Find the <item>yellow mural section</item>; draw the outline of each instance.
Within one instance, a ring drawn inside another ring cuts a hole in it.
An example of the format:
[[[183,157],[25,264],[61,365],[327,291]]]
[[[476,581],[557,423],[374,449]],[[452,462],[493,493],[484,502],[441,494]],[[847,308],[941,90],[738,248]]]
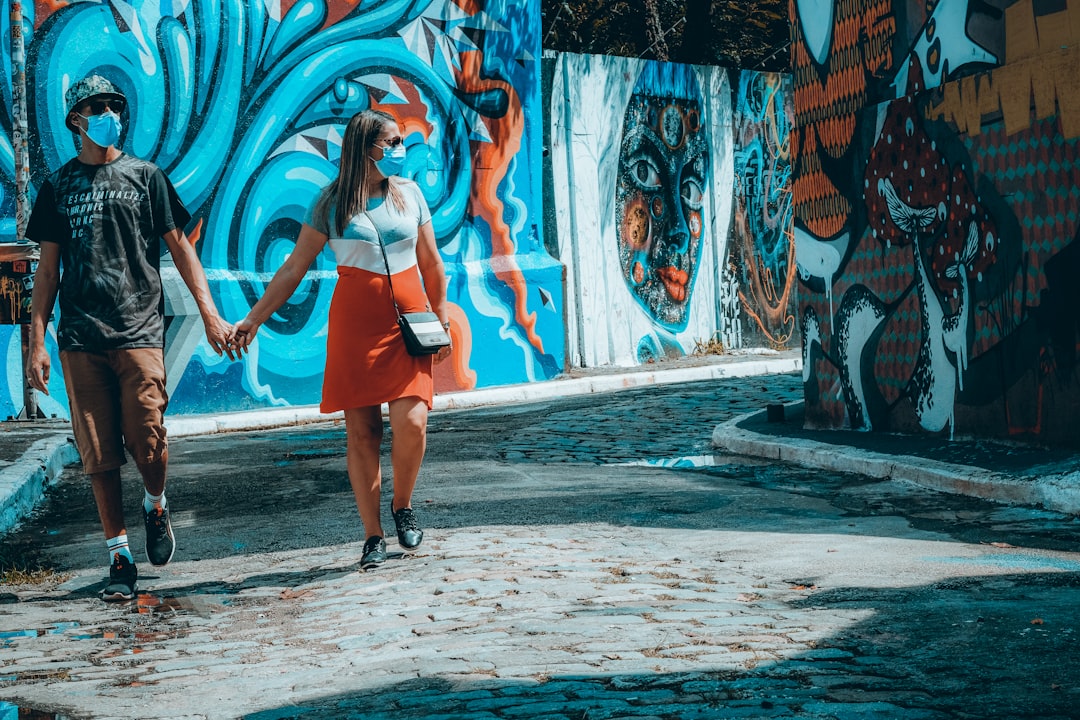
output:
[[[940,102],[929,106],[926,113],[927,119],[944,119],[954,122],[961,133],[979,135],[984,118],[1001,118],[1009,135],[1029,128],[1032,122],[1059,115],[1063,135],[1067,138],[1080,137],[1080,0],[1070,0],[1064,10],[1039,17],[1035,16],[1032,0],[1023,0],[1006,9],[1006,60],[1003,66],[985,74],[970,76],[944,86]]]

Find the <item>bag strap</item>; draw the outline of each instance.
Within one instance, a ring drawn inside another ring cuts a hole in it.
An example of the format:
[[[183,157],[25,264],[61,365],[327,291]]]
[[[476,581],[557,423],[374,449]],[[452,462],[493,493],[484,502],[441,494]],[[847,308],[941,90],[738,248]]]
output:
[[[396,315],[400,317],[401,313],[396,301],[393,289],[390,269],[386,252],[381,233],[375,222],[365,210],[363,213],[368,219],[376,233],[380,249],[384,260],[384,264],[386,268],[387,278]]]

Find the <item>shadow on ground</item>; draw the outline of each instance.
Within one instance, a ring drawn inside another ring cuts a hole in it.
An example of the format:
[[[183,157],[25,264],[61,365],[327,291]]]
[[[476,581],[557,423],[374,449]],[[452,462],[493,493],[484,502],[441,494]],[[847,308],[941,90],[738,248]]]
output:
[[[886,589],[844,588],[812,593],[791,605],[792,612],[831,608],[871,611],[868,618],[819,643],[812,652],[781,658],[762,656],[745,662],[742,669],[709,670],[705,662],[700,672],[666,673],[662,647],[650,662],[657,671],[639,674],[551,676],[539,674],[527,682],[476,676],[464,679],[426,678],[372,690],[346,691],[297,706],[285,706],[247,715],[248,720],[295,720],[410,718],[478,720],[509,717],[591,719],[617,717],[686,718],[1002,718],[1052,720],[1075,718],[1080,700],[1080,657],[1073,651],[1080,627],[1075,609],[1080,603],[1080,573],[973,577],[925,586]],[[746,651],[738,645],[729,637],[727,650]],[[701,651],[722,652],[726,646],[717,645]],[[746,626],[738,634],[751,635],[755,628]]]

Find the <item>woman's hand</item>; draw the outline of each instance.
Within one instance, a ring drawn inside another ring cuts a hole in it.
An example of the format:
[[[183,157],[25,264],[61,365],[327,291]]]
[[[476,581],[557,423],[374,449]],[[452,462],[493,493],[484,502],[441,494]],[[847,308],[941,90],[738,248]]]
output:
[[[439,363],[450,357],[453,347],[451,339],[451,345],[446,346],[440,349],[434,358],[435,363]]]
[[[275,274],[261,297],[250,310],[247,316],[236,325],[231,337],[232,344],[239,351],[246,351],[255,338],[261,324],[286,302],[301,282],[306,272],[328,241],[328,236],[319,232],[307,224],[302,224],[295,248]]]
[[[232,338],[232,342],[238,351],[247,351],[251,342],[253,341],[261,324],[253,321],[248,316],[245,319],[236,324]]]

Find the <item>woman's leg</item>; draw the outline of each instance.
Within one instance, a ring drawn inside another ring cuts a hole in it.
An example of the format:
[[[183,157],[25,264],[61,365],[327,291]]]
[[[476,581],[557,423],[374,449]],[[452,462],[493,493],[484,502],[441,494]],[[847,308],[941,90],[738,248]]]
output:
[[[347,463],[349,479],[364,528],[365,538],[383,535],[380,517],[380,500],[381,480],[380,453],[383,430],[383,425],[380,406],[368,406],[344,411],[347,436]]]
[[[424,400],[414,397],[405,397],[392,401],[389,405],[389,416],[392,433],[391,457],[393,470],[393,492],[392,511],[411,506],[413,492],[426,448],[426,433],[428,414],[427,404]]]

